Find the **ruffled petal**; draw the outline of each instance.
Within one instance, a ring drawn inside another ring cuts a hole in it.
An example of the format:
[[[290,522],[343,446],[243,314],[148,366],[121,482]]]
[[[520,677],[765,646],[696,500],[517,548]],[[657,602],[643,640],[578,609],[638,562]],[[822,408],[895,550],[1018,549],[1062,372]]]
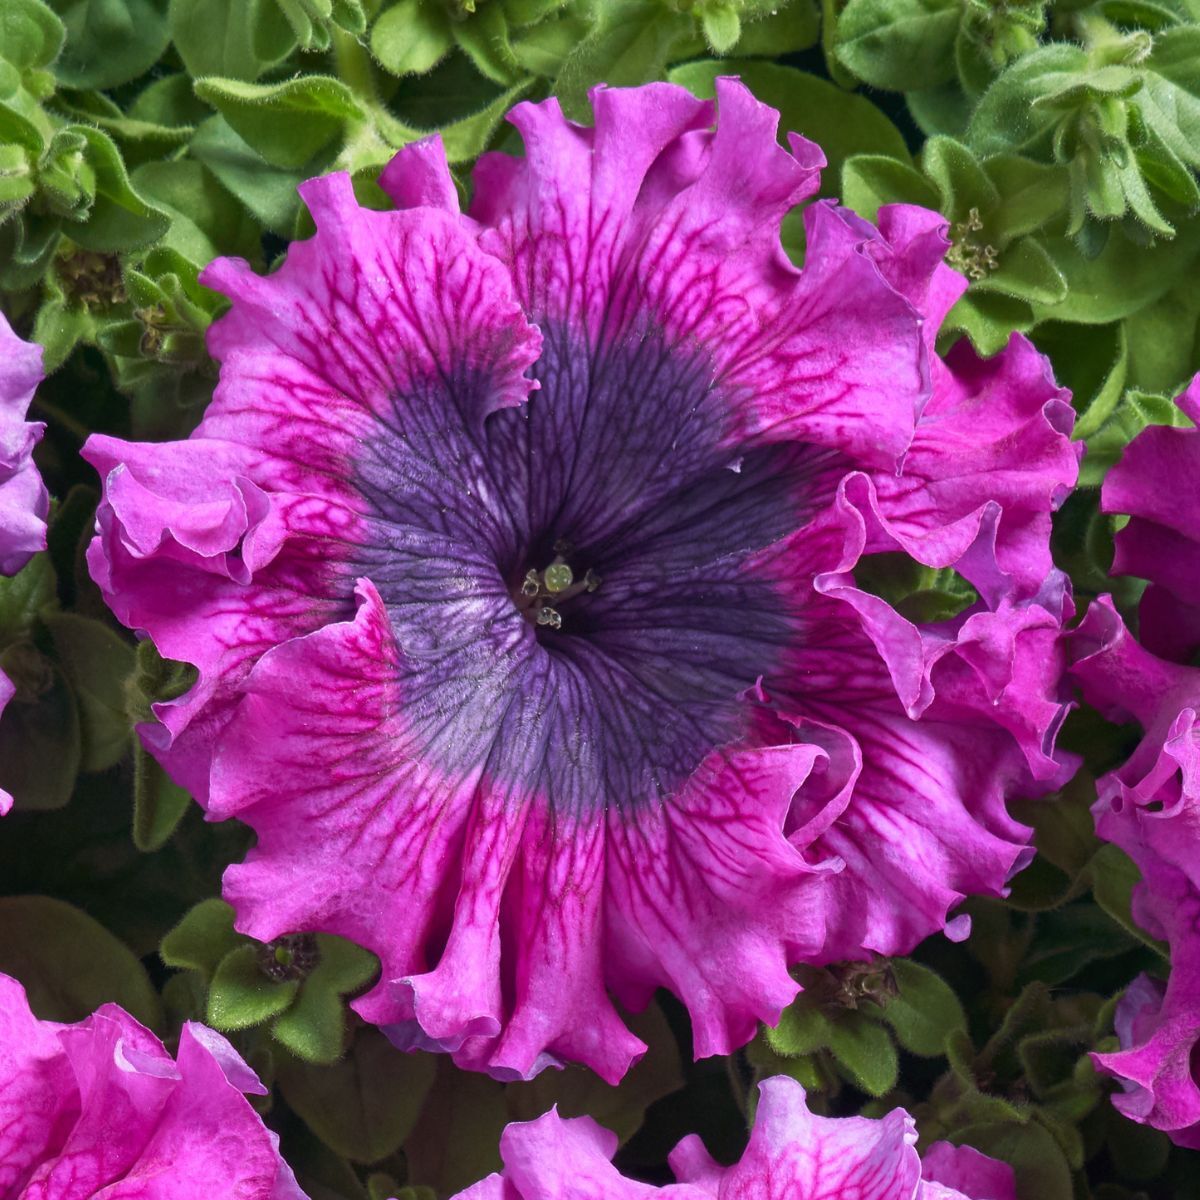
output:
[[[921,1166],[915,1147],[917,1135],[913,1119],[898,1108],[879,1120],[856,1117],[824,1118],[810,1113],[802,1086],[787,1077],[774,1077],[759,1084],[759,1101],[749,1144],[740,1161],[723,1173],[717,1193],[721,1200],[767,1200],[780,1195],[802,1200],[817,1200],[829,1196],[853,1196],[861,1200],[912,1200],[921,1178]],[[680,1174],[694,1162],[692,1155],[680,1156],[678,1149],[670,1159],[678,1177],[688,1183],[688,1176]]]
[[[41,346],[25,342],[16,336],[4,315],[0,312],[0,575],[15,575],[33,553],[45,547],[48,495],[32,459],[33,448],[42,436],[45,426],[40,422],[27,422],[25,418],[36,388],[43,378]]]
[[[982,1154],[970,1146],[956,1146],[947,1142],[938,1142],[931,1145],[922,1157],[923,1190],[919,1193],[918,1200],[939,1200],[944,1196],[948,1199],[961,1195],[969,1200],[1017,1200],[1015,1175],[1011,1166]]]
[[[1169,944],[1172,970],[1166,984],[1141,976],[1129,989],[1118,1007],[1116,1024],[1122,1050],[1093,1057],[1101,1070],[1120,1079],[1126,1092],[1113,1101],[1126,1116],[1164,1130],[1181,1146],[1200,1147],[1200,882],[1200,670],[1160,660],[1134,642],[1107,597],[1095,602],[1071,640],[1077,659],[1072,669],[1088,701],[1114,720],[1136,719],[1146,734],[1127,762],[1098,781],[1098,799],[1093,809],[1098,834],[1127,852],[1143,875],[1133,894],[1133,916],[1145,930]]]
[[[582,129],[564,120],[556,101],[519,105],[510,117],[526,141],[524,160],[489,154],[479,162],[472,215],[486,228],[480,243],[510,265],[523,303],[537,321],[582,332],[601,361],[606,349],[656,333],[671,347],[700,349],[721,405],[736,415],[740,440],[803,440],[847,450],[864,461],[893,466],[911,439],[915,413],[924,399],[927,377],[917,315],[864,252],[864,236],[823,203],[806,210],[806,268],[794,270],[779,245],[779,223],[789,208],[816,190],[821,154],[792,134],[790,155],[775,139],[778,116],[734,80],[717,80],[718,127],[710,133],[711,106],[670,85],[594,92],[595,129]]]
[[[1107,473],[1102,490],[1102,511],[1129,515],[1130,519],[1117,534],[1113,574],[1137,576],[1152,583],[1143,598],[1142,639],[1149,650],[1169,658],[1187,659],[1200,647],[1200,518],[1200,499],[1192,482],[1200,476],[1200,429],[1150,426],[1141,432],[1126,448],[1119,462]],[[1175,401],[1183,413],[1194,423],[1200,423],[1200,374]],[[1179,486],[1164,486],[1164,481],[1178,482]]]
[[[0,1095],[4,1112],[0,1128],[0,1189],[3,1195],[30,1200],[307,1200],[278,1153],[278,1142],[244,1098],[242,1091],[266,1092],[253,1073],[219,1033],[188,1023],[182,1031],[177,1061],[168,1054],[157,1038],[116,1005],[107,1005],[74,1026],[38,1021],[30,1011],[23,990],[16,981],[0,974]]]

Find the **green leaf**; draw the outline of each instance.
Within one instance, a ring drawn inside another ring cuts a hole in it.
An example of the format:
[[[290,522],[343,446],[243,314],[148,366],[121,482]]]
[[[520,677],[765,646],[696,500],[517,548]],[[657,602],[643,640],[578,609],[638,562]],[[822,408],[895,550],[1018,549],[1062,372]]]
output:
[[[889,156],[868,154],[856,156],[846,161],[842,170],[842,193],[844,202],[867,220],[876,221],[880,206],[895,203],[908,203],[936,209],[940,203],[938,193],[919,171]]]
[[[247,939],[234,930],[234,910],[223,899],[205,899],[188,911],[179,923],[163,938],[160,948],[160,956],[166,965],[177,969],[199,971],[206,980],[211,978],[224,958],[234,949],[247,943]]]
[[[30,811],[54,810],[66,805],[71,797],[82,759],[82,738],[76,700],[58,667],[43,656],[30,642],[12,644],[0,654],[0,668],[16,686],[16,693],[6,706],[0,726],[0,787],[11,794],[18,809]]]
[[[100,621],[73,613],[53,613],[43,618],[53,641],[58,664],[78,703],[82,736],[81,770],[101,772],[121,760],[128,748],[131,730],[125,707],[125,680],[134,665],[134,648]]]
[[[961,297],[947,316],[940,332],[939,345],[951,341],[955,333],[962,332],[968,336],[979,354],[988,358],[1006,347],[1013,331],[1026,331],[1034,322],[1034,311],[1028,301],[1002,293],[983,291],[973,288]]]
[[[195,86],[197,95],[216,108],[240,137],[269,163],[281,168],[300,168],[341,134],[347,122],[361,119],[365,115],[347,86],[335,78],[317,75],[305,75],[279,83],[263,85],[230,79],[209,78],[197,80]]]
[[[775,57],[808,49],[817,43],[820,31],[819,9],[813,0],[789,0],[775,11],[762,15],[745,15],[737,48],[740,55],[747,57],[752,56]]]
[[[989,217],[989,223],[995,230],[998,238],[1006,242],[1020,236],[1038,231],[1060,220],[1067,205],[1069,188],[1066,170],[1060,166],[1038,163],[1019,155],[999,154],[983,160],[983,167],[1000,198]]]
[[[908,92],[905,101],[913,121],[926,136],[942,135],[962,138],[965,134],[974,105],[956,80],[941,85]]]
[[[764,1030],[767,1043],[772,1050],[785,1057],[795,1057],[812,1054],[828,1045],[830,1033],[830,1019],[815,998],[807,992],[802,992],[783,1012],[778,1023],[774,1028],[768,1027]]]
[[[3,49],[3,57],[20,72],[45,67],[52,63],[60,51],[66,35],[63,23],[54,12],[39,0],[5,0],[0,5],[0,45]]]
[[[259,966],[260,945],[244,944],[233,948],[221,959],[211,979],[205,1020],[216,1029],[229,1032],[253,1027],[284,1011],[292,1002],[300,988],[300,981],[295,979],[278,981],[268,977]]]
[[[112,88],[140,76],[152,67],[167,47],[169,36],[166,12],[167,0],[48,0],[64,22],[67,42],[53,69],[57,77],[65,87],[87,89]]]
[[[1019,981],[1038,980],[1053,986],[1066,984],[1092,962],[1126,953],[1134,944],[1111,927],[1108,919],[1090,903],[1075,903],[1058,910],[1038,915],[1034,941],[1025,954],[1019,975]]]
[[[477,10],[472,19],[453,23],[452,34],[458,46],[484,77],[502,86],[510,86],[522,78],[522,70],[515,57],[510,40],[508,23],[502,7],[496,4],[489,4]]]
[[[186,812],[191,799],[188,793],[169,778],[163,768],[143,747],[139,738],[133,738],[134,763],[134,800],[132,838],[137,849],[144,852],[153,852],[162,848],[172,836]]]
[[[194,77],[216,76],[251,81],[287,56],[296,44],[295,35],[274,0],[170,0],[170,35],[190,75]]]
[[[1043,237],[1039,239],[1067,281],[1068,291],[1064,300],[1045,310],[1044,316],[1051,319],[1087,324],[1105,324],[1126,317],[1159,298],[1189,271],[1193,270],[1200,244],[1200,220],[1182,223],[1174,240],[1147,246],[1137,244],[1115,230],[1097,257],[1090,259],[1081,255],[1074,241],[1064,236]]]
[[[0,647],[28,636],[41,614],[56,606],[56,580],[50,557],[45,554],[35,554],[16,575],[10,577],[0,576]]]
[[[69,128],[78,132],[86,142],[86,156],[95,176],[95,200],[84,222],[71,227],[71,238],[84,248],[100,252],[123,252],[150,245],[163,235],[170,223],[167,215],[147,202],[133,188],[118,148],[111,138],[98,128],[76,125]]]
[[[370,51],[383,68],[394,75],[422,74],[429,71],[447,54],[454,44],[449,18],[444,7],[428,0],[399,0],[381,14],[372,28],[370,38]]]
[[[853,156],[873,156],[895,165],[899,172],[911,161],[901,133],[885,114],[863,97],[849,94],[827,81],[790,67],[745,59],[723,60],[701,60],[671,70],[670,81],[682,84],[698,96],[709,98],[715,95],[715,78],[736,73],[757,98],[780,112],[779,136],[795,131],[816,142],[826,154],[827,166],[823,174],[822,195],[837,195],[844,162]]]
[[[245,207],[253,217],[273,231],[283,236],[292,235],[301,208],[296,188],[305,176],[304,172],[277,168],[265,162],[228,124],[223,117],[215,116],[201,125],[192,143],[191,151]]]
[[[1200,367],[1200,290],[1192,279],[1183,279],[1157,300],[1127,317],[1123,325],[1128,345],[1128,377],[1130,385],[1141,391],[1171,395],[1178,394]]]
[[[961,18],[961,6],[942,0],[850,0],[838,20],[836,32],[836,51],[838,59],[863,81],[876,87],[898,91],[907,91],[934,86],[950,80],[954,72],[953,46]]]
[[[1017,1195],[1035,1200],[1074,1200],[1070,1168],[1057,1142],[1045,1128],[1033,1123],[997,1122],[970,1126],[954,1133],[953,1141],[970,1145],[987,1155],[1009,1163],[1013,1166],[1017,1182]]]
[[[194,93],[192,81],[184,72],[177,72],[155,80],[141,91],[127,110],[127,116],[132,120],[164,128],[192,128],[210,114],[207,107]]]
[[[435,1056],[419,1053],[404,1053],[395,1049],[376,1028],[361,1026],[346,1057],[330,1066],[316,1067],[281,1054],[278,1063],[278,1082],[287,1103],[320,1139],[335,1152],[357,1163],[374,1164],[396,1151],[413,1128],[434,1078]]]
[[[898,992],[882,1006],[881,1017],[892,1029],[901,1047],[924,1058],[944,1055],[946,1039],[953,1033],[966,1030],[966,1019],[962,1006],[953,990],[940,976],[930,969],[907,959],[893,959],[890,964]]]
[[[161,1028],[162,1016],[159,1000],[142,966],[130,950],[95,920],[66,902],[43,896],[10,896],[0,898],[0,971],[20,980],[26,989],[32,1009],[40,1019],[71,1023],[85,1018],[103,1003],[114,1002],[151,1029]]]
[[[873,1096],[883,1096],[895,1087],[898,1074],[898,1057],[895,1045],[887,1029],[863,1014],[850,1012],[831,1022],[828,1037],[828,1047],[840,1067],[844,1069],[855,1086]]]
[[[599,79],[611,86],[633,86],[662,77],[676,46],[693,35],[690,17],[669,10],[657,0],[610,0],[596,10],[596,23],[565,60],[554,88],[568,117],[581,120],[591,119],[586,93]]]
[[[220,253],[233,254],[253,260],[261,255],[259,227],[246,210],[203,163],[189,159],[177,159],[170,161],[145,163],[133,172],[133,181],[140,193],[171,218],[170,228],[163,236],[160,247],[177,253],[194,267],[205,265]]]
[[[1092,860],[1090,868],[1093,896],[1102,910],[1125,931],[1155,951],[1165,960],[1169,961],[1169,953],[1165,945],[1150,935],[1136,923],[1132,915],[1132,891],[1141,880],[1141,875],[1133,861],[1114,844],[1102,845]]]

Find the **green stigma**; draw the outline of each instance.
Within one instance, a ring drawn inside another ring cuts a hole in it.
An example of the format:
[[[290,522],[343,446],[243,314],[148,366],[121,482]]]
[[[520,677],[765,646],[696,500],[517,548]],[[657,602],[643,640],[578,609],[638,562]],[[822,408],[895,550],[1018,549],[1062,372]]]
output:
[[[570,587],[574,579],[571,567],[564,562],[555,562],[546,568],[543,575],[545,589],[552,593],[559,593]]]

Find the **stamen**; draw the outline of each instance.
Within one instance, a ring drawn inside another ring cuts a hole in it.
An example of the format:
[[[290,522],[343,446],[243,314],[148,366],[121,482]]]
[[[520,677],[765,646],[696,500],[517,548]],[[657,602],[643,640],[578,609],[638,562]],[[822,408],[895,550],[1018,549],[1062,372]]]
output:
[[[536,619],[538,625],[545,626],[555,629],[561,628],[562,620],[560,613],[553,608],[547,606],[538,609]]]

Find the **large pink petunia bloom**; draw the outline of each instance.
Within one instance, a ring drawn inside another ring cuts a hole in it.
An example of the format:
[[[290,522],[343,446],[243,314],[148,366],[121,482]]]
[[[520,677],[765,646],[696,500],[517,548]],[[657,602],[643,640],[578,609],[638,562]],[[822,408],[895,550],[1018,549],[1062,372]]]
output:
[[[1016,1200],[1013,1168],[970,1149],[937,1142],[921,1160],[916,1150],[917,1132],[912,1118],[900,1108],[877,1120],[859,1117],[827,1118],[810,1113],[802,1085],[782,1075],[764,1081],[749,1143],[739,1163],[725,1169],[714,1161],[694,1134],[684,1139],[668,1158],[679,1184],[658,1187],[623,1178],[611,1161],[618,1139],[589,1118],[562,1119],[555,1109],[532,1122],[510,1124],[501,1137],[502,1170],[459,1194],[457,1200],[617,1200],[807,1200]]]
[[[25,565],[32,554],[45,547],[48,495],[32,459],[32,451],[45,430],[42,423],[25,420],[35,389],[43,378],[41,346],[24,342],[14,333],[4,315],[0,312],[0,575],[13,575]],[[14,685],[0,669],[0,715],[14,694]],[[12,797],[0,788],[0,814],[7,812],[12,805]]]
[[[224,878],[241,929],[264,940],[298,928],[334,931],[372,949],[383,961],[381,982],[354,1006],[401,1045],[449,1050],[460,1064],[515,1078],[573,1059],[616,1081],[643,1050],[613,1003],[636,1009],[666,986],[690,1009],[697,1055],[729,1052],[795,997],[790,964],[903,952],[935,930],[964,931],[948,914],[968,893],[998,894],[1031,852],[1004,799],[1050,788],[1067,769],[1052,751],[1061,715],[1059,633],[1068,596],[1046,550],[1051,512],[1077,475],[1068,404],[1028,341],[985,363],[961,350],[942,363],[931,351],[936,326],[964,282],[942,265],[944,221],[918,208],[885,210],[878,229],[825,202],[807,207],[805,268],[793,268],[778,244],[782,215],[816,190],[820,151],[800,138],[777,144],[777,116],[734,81],[721,81],[715,107],[667,84],[594,93],[595,128],[567,123],[553,100],[513,109],[527,155],[485,154],[465,216],[436,140],[403,149],[381,178],[399,211],[364,211],[338,173],[302,186],[318,229],[267,279],[224,259],[203,274],[234,303],[209,336],[222,382],[192,439],[154,446],[94,437],[85,451],[105,481],[90,567],[119,618],[200,671],[197,684],[142,732],[149,747],[216,819],[238,816],[258,833],[257,847]],[[961,572],[981,598],[952,620],[917,624],[859,585],[855,571],[882,554]]]
[[[185,1024],[177,1058],[173,1060],[156,1037],[116,1004],[107,1004],[73,1026],[36,1019],[19,982],[0,973],[0,1200],[307,1200],[278,1152],[276,1135],[266,1129],[242,1093],[266,1094],[266,1089],[223,1037],[201,1024]]]
[[[1200,1149],[1200,721],[1200,672],[1194,656],[1200,645],[1200,514],[1200,429],[1151,427],[1134,439],[1104,482],[1103,511],[1130,515],[1130,520],[1118,534],[1114,573],[1134,574],[1150,581],[1139,606],[1140,645],[1135,641],[1106,597],[1094,604],[1072,639],[1077,660],[1072,669],[1087,700],[1113,721],[1137,721],[1146,735],[1127,762],[1098,781],[1098,799],[1093,810],[1099,835],[1119,846],[1135,861],[1143,877],[1132,897],[1134,917],[1145,930],[1170,944],[1171,968],[1168,982],[1139,976],[1119,1003],[1115,1023],[1122,1050],[1094,1057],[1101,1069],[1121,1080],[1125,1089],[1114,1101],[1124,1115],[1166,1131],[1178,1145]],[[1200,378],[1176,401],[1189,419],[1200,422]]]

